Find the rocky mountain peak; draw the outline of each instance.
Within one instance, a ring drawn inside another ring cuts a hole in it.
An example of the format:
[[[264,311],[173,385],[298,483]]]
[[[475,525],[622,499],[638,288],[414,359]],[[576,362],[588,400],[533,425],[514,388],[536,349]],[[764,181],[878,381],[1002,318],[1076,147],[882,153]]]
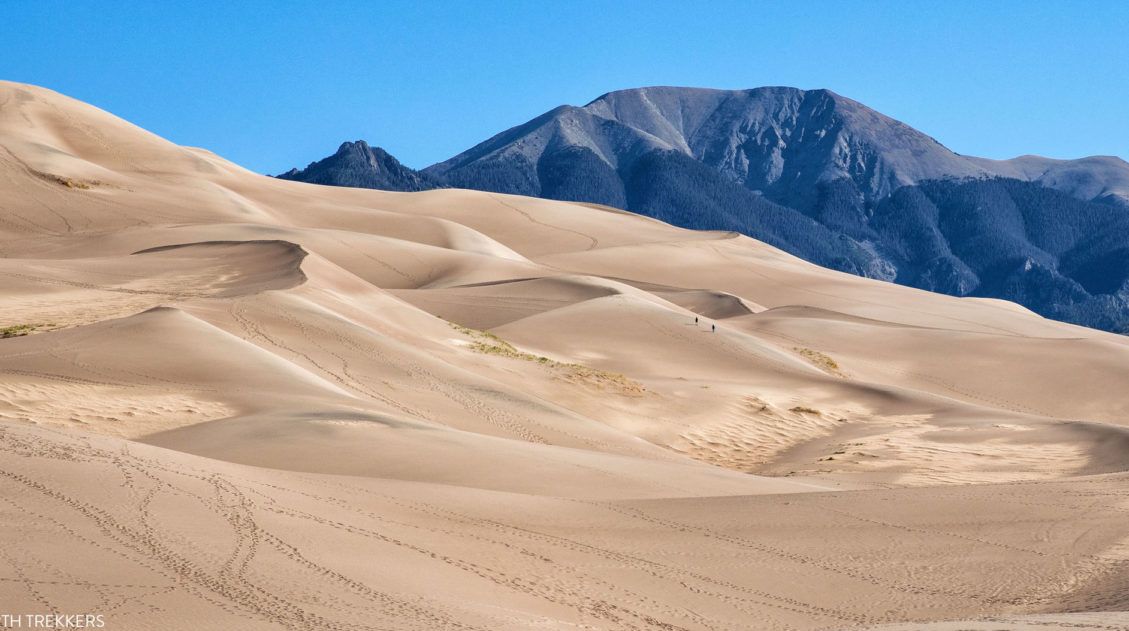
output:
[[[276,177],[285,179],[337,186],[346,186],[399,191],[421,191],[439,187],[439,183],[432,178],[403,165],[393,156],[380,147],[372,147],[364,140],[342,142],[334,155],[313,163],[303,170],[293,169]]]

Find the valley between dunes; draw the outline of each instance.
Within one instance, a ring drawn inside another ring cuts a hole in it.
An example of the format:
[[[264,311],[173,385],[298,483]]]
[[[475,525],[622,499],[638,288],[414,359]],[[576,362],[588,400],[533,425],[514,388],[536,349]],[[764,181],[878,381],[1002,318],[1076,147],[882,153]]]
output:
[[[821,269],[739,234],[689,231],[611,208],[452,189],[408,194],[315,186],[256,175],[201,149],[180,147],[99,110],[42,88],[0,82],[0,330],[0,417],[0,610],[7,613],[97,613],[110,629],[973,629],[1129,629],[1129,432],[1129,338],[1046,320],[1008,302],[948,297]]]

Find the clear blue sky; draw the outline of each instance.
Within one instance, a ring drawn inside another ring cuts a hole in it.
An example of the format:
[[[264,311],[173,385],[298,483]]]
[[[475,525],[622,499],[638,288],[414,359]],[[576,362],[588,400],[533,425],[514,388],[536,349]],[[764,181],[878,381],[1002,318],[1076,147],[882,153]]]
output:
[[[0,78],[42,85],[92,103],[181,144],[206,147],[253,170],[274,173],[326,156],[342,141],[361,138],[384,147],[412,167],[422,167],[448,157],[493,134],[561,104],[582,104],[613,89],[654,85],[742,88],[772,85],[833,89],[920,129],[960,153],[1003,159],[1028,152],[1068,158],[1094,154],[1129,156],[1129,1],[839,2],[509,2],[482,0],[463,2],[110,2],[5,0],[0,21]]]

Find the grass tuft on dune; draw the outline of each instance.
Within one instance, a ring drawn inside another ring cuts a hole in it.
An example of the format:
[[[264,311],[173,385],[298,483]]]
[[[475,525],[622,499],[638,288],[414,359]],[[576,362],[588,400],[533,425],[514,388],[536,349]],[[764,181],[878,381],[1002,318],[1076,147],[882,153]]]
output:
[[[49,324],[18,324],[0,328],[0,339],[5,339],[24,336],[46,327],[53,326]]]
[[[72,189],[89,190],[104,183],[96,180],[87,180],[77,179],[45,172],[32,170],[34,174],[41,179]]]
[[[594,368],[577,363],[563,362],[517,349],[512,344],[492,333],[471,328],[449,322],[451,327],[472,340],[470,347],[475,352],[535,363],[561,372],[567,381],[594,386],[600,389],[609,387],[623,395],[640,396],[647,390],[643,385],[622,374]]]
[[[818,351],[809,348],[799,347],[793,349],[802,357],[810,363],[827,373],[842,378],[847,376],[842,371],[839,365],[834,359],[827,355]]]

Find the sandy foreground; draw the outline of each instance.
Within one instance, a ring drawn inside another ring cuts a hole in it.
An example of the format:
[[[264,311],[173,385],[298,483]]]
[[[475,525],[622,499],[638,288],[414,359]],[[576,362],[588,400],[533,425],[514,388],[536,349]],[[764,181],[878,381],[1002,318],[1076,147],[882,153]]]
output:
[[[1129,629],[1129,356],[1129,339],[1043,319],[1011,303],[947,297],[827,271],[737,234],[689,231],[609,208],[460,190],[406,194],[305,185],[258,176],[203,150],[177,146],[95,108],[41,88],[0,82],[0,330],[0,441],[0,614],[100,614],[107,629],[933,629]]]

